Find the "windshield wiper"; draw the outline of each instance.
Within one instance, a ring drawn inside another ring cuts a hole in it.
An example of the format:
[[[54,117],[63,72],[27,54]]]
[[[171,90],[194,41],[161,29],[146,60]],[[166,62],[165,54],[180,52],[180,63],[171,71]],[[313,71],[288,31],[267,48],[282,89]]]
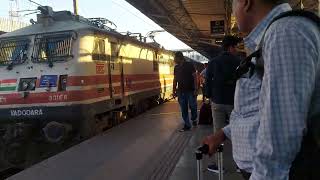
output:
[[[20,59],[21,64],[23,62],[27,59],[27,47],[26,47],[22,50],[21,50],[19,54],[11,61],[10,62],[8,66],[7,65],[7,70],[9,70],[9,71],[13,69],[14,63],[12,62],[16,62],[18,59],[19,57]]]
[[[13,69],[13,62],[11,61],[9,65],[8,65],[6,69],[10,71],[11,70]]]

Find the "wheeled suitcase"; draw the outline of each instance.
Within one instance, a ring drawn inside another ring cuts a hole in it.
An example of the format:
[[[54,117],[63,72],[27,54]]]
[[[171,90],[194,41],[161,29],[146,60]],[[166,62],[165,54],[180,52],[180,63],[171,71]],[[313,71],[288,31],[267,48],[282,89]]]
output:
[[[195,153],[197,162],[197,180],[205,180],[203,179],[202,168],[202,163],[203,155],[204,155],[208,154],[209,150],[209,146],[205,144],[197,149]],[[223,144],[222,144],[218,147],[217,151],[218,155],[218,168],[219,172],[218,177],[219,175],[219,180],[223,180]]]

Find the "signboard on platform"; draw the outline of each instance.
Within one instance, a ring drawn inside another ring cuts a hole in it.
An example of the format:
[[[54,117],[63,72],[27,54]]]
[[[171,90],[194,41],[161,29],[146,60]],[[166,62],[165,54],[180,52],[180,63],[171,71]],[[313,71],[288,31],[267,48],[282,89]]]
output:
[[[215,21],[211,21],[210,24],[211,34],[223,34],[225,32],[224,21],[225,20],[219,20]]]

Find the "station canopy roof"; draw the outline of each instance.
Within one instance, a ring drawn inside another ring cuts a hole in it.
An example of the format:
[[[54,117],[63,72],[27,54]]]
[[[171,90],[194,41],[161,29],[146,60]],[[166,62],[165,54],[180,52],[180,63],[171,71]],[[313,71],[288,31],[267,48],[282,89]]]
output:
[[[219,44],[225,34],[236,33],[238,32],[234,16],[232,18],[232,0],[125,0],[128,2],[139,10],[167,31],[200,53],[208,57],[216,56],[219,51]],[[304,6],[307,10],[319,11],[319,3],[314,3],[318,0],[303,0]],[[289,0],[290,4],[296,8],[300,8],[302,0]]]
[[[231,2],[220,0],[126,0],[131,4],[167,31],[188,45],[195,50],[208,57],[213,56],[219,52],[219,43],[224,35],[230,33],[232,23],[231,22]]]

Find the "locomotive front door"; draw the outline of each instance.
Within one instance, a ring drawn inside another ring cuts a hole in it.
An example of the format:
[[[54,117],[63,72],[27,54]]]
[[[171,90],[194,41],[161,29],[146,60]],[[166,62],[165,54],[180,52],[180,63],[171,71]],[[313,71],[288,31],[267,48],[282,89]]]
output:
[[[122,57],[119,57],[119,53],[120,45],[117,43],[111,42],[111,57],[110,62],[109,64],[110,68],[111,86],[111,93],[113,98],[116,99],[116,103],[117,104],[122,102],[117,101],[119,99],[123,98],[124,94],[124,90],[123,71],[123,66]]]

